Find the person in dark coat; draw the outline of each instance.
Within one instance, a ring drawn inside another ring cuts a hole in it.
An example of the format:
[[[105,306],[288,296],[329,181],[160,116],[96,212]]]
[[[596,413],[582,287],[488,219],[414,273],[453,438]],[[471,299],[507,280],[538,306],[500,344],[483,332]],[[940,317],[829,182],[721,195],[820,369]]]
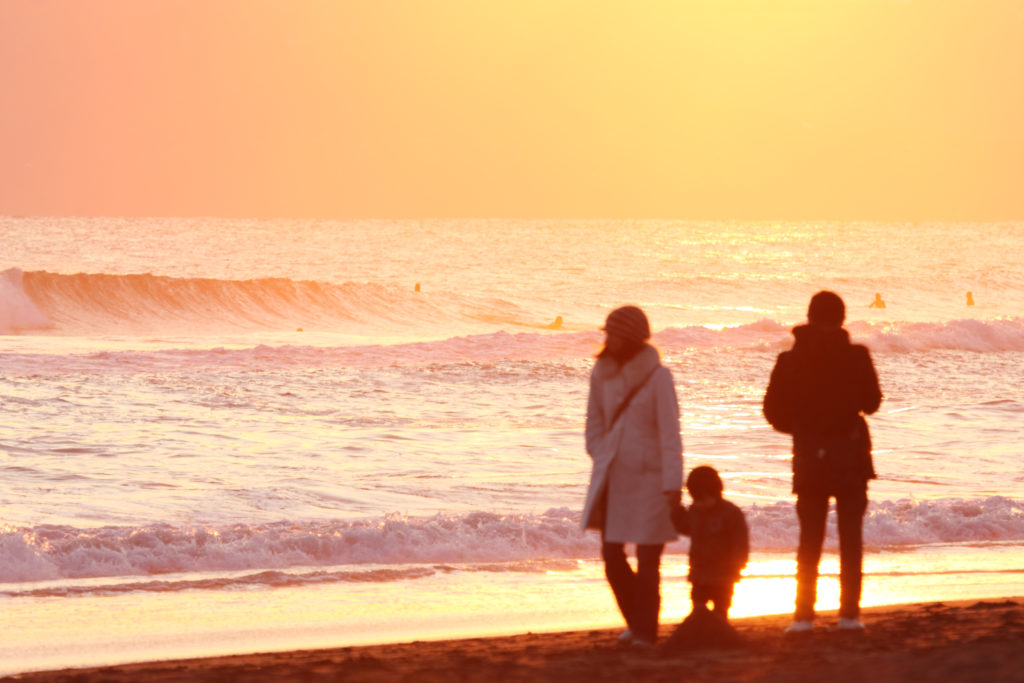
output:
[[[865,415],[876,412],[883,398],[868,348],[850,343],[849,335],[842,325],[845,318],[845,305],[837,294],[823,290],[812,297],[808,311],[808,324],[794,328],[794,347],[778,356],[763,403],[765,418],[776,430],[793,435],[793,486],[800,529],[797,563],[797,588],[794,622],[786,631],[809,631],[814,627],[817,577],[830,499],[836,500],[840,550],[840,629],[863,630],[859,615],[862,575],[862,524],[867,505],[868,481],[876,477],[871,456],[871,443]]]
[[[685,484],[693,502],[688,510],[679,509],[673,516],[677,531],[691,538],[689,554],[689,574],[693,612],[707,611],[707,603],[712,603],[714,613],[727,621],[735,585],[748,561],[749,551],[749,533],[743,513],[735,504],[723,499],[723,483],[717,471],[710,466],[700,466],[691,471]]]

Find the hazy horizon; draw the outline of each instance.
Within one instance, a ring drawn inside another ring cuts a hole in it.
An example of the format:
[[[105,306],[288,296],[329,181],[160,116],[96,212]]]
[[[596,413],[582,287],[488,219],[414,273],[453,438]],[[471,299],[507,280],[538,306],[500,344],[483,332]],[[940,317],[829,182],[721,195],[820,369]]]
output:
[[[82,4],[10,0],[0,5],[0,215],[207,216],[267,218],[637,218],[702,220],[1002,221],[1024,219],[1024,87],[1024,2],[1018,0],[913,2],[909,0],[749,0],[619,3],[608,1],[482,3],[465,0],[279,3],[269,0],[101,0]]]

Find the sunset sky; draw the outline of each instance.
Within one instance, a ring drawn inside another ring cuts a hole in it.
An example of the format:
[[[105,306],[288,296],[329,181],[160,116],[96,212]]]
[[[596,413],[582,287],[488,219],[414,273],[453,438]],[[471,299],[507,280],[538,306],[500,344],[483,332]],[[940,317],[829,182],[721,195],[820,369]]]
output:
[[[508,0],[1,0],[0,5],[0,214],[276,217],[636,217],[641,218],[979,220],[1024,219],[1024,0]]]

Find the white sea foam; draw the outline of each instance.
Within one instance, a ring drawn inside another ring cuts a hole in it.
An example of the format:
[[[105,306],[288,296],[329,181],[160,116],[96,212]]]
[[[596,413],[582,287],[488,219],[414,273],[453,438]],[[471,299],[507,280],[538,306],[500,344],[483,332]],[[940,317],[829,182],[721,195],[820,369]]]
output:
[[[960,350],[978,352],[1024,351],[1024,317],[1006,317],[992,320],[962,319],[938,323],[904,322],[881,324],[853,323],[849,328],[856,341],[864,342],[872,351],[887,352],[914,352],[934,350]]]
[[[8,334],[21,331],[42,329],[50,327],[50,322],[46,314],[40,310],[24,290],[23,283],[24,272],[17,268],[11,268],[0,272],[0,334]]]
[[[600,346],[600,332],[541,333],[500,331],[431,341],[383,344],[350,343],[336,346],[329,337],[320,345],[258,344],[242,348],[162,348],[154,350],[113,350],[91,353],[50,354],[42,353],[9,353],[4,355],[10,374],[84,372],[160,372],[179,369],[232,368],[240,369],[338,366],[370,367],[512,360],[529,361],[590,358]],[[875,353],[909,353],[942,350],[966,351],[978,353],[1024,351],[1024,317],[986,321],[968,320],[934,323],[855,324],[851,330],[854,342],[866,344]],[[652,338],[664,355],[683,354],[690,350],[783,351],[793,344],[787,327],[777,321],[765,320],[754,324],[722,329],[699,326],[665,329]]]
[[[88,529],[49,525],[32,528],[7,528],[0,533],[0,553],[6,560],[0,568],[0,583],[12,584],[60,579],[147,576],[175,573],[223,571],[259,572],[297,567],[323,567],[341,565],[476,565],[478,570],[534,570],[551,560],[592,559],[597,555],[597,536],[578,531],[578,512],[562,508],[540,515],[480,513],[413,518],[394,515],[374,520],[296,522],[219,527],[158,525]],[[981,500],[948,499],[918,502],[908,500],[872,502],[865,524],[865,544],[874,547],[915,546],[925,544],[1024,540],[1024,504],[1000,496]],[[792,504],[778,503],[746,508],[753,551],[787,552],[795,548],[797,528]],[[315,574],[303,580],[391,581],[408,576],[394,571],[348,569],[330,575]],[[170,590],[169,585],[157,582],[148,590]],[[835,532],[832,528],[826,546],[835,547]],[[175,586],[203,587],[177,581]],[[254,581],[251,575],[231,581]],[[224,578],[214,585],[223,588]],[[273,575],[258,580],[273,581]]]

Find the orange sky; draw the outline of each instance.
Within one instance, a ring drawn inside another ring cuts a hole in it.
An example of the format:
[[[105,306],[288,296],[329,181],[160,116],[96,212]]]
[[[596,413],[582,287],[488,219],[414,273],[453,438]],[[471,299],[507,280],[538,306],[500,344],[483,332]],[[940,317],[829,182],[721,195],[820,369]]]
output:
[[[206,215],[248,217],[594,217],[954,220],[1024,218],[1024,0],[88,0],[1,0],[0,10],[0,214],[64,215]]]

